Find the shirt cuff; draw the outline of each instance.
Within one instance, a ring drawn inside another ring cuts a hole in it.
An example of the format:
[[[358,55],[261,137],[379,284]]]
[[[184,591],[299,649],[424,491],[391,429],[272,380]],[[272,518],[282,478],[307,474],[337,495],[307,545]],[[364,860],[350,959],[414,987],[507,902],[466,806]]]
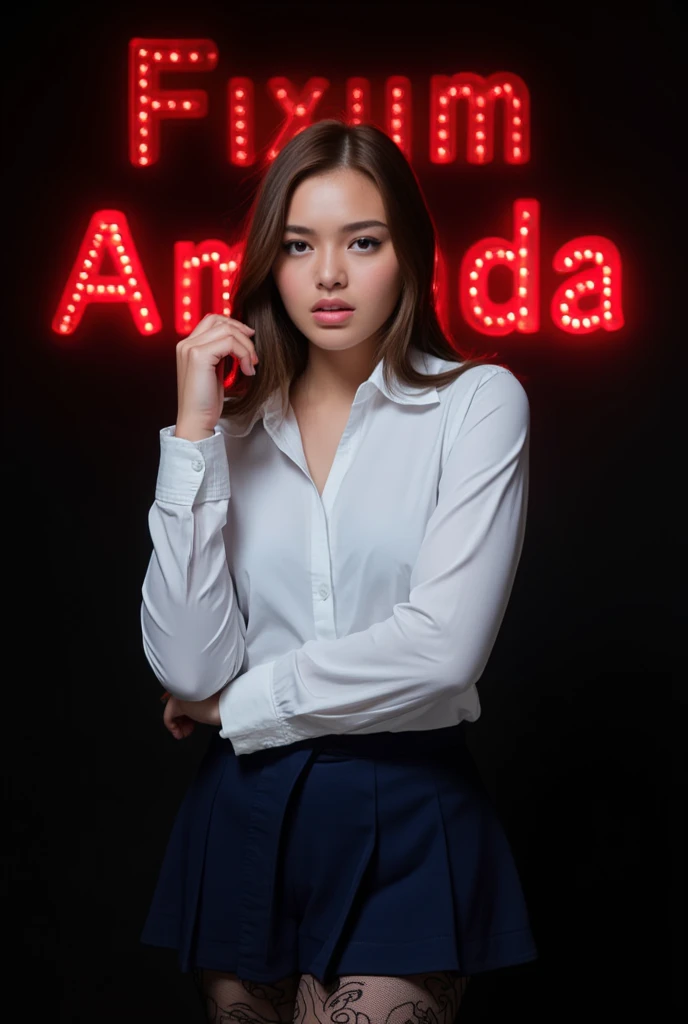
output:
[[[240,755],[260,749],[283,746],[293,742],[286,724],[278,717],[272,696],[274,661],[257,666],[238,676],[224,687],[219,696],[219,710],[221,722],[220,736],[231,741],[235,754]]]
[[[174,436],[175,426],[169,426],[160,430],[160,459],[155,494],[156,500],[177,504],[192,505],[203,501],[228,500],[230,496],[229,470],[224,438],[220,428],[216,426],[212,437],[194,441]]]

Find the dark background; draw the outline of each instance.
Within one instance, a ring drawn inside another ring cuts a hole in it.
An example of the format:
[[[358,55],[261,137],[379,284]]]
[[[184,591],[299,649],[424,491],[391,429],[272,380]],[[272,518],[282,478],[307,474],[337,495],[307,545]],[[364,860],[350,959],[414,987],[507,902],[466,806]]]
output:
[[[225,236],[247,207],[254,185],[225,159],[225,87],[230,75],[249,75],[256,85],[258,145],[268,146],[282,117],[265,88],[268,77],[284,75],[301,85],[316,73],[332,83],[315,117],[339,116],[345,78],[364,74],[372,83],[373,119],[382,120],[383,81],[390,74],[408,74],[414,89],[414,165],[436,221],[450,276],[456,278],[462,253],[479,237],[510,234],[512,201],[531,196],[541,201],[541,331],[489,340],[469,331],[451,294],[452,327],[459,342],[492,351],[522,379],[532,405],[531,490],[527,535],[511,603],[479,689],[483,710],[468,739],[509,836],[528,899],[540,960],[473,978],[460,1017],[461,1021],[581,1021],[588,1015],[667,1021],[679,1004],[683,848],[677,793],[682,705],[672,694],[679,615],[676,584],[685,550],[678,487],[686,468],[673,442],[683,417],[685,325],[679,300],[679,224],[678,5],[656,2],[636,16],[624,5],[417,4],[265,4],[116,4],[32,14],[6,41],[12,57],[10,88],[6,90],[5,283],[4,317],[7,562],[10,568],[5,724],[11,839],[5,859],[9,897],[8,937],[19,962],[14,982],[24,1018],[98,1022],[202,1021],[189,975],[179,974],[174,952],[140,946],[138,940],[172,820],[209,739],[204,726],[178,744],[161,725],[160,686],[144,658],[139,629],[140,590],[151,549],[146,520],[158,471],[158,430],[176,420],[172,261],[175,240]],[[453,166],[430,165],[427,149],[430,74],[517,72],[531,90],[532,160],[521,168],[505,165],[499,135],[493,164],[467,166],[462,147]],[[208,119],[163,125],[161,160],[149,170],[129,165],[127,131],[127,43],[132,36],[211,37],[220,48],[217,71],[182,80],[209,93]],[[67,344],[51,331],[51,321],[90,215],[104,206],[125,210],[164,324],[154,338],[139,336],[125,307],[92,306]],[[560,244],[585,232],[610,237],[622,255],[624,329],[573,338],[551,326],[548,303],[561,278],[550,266]]]

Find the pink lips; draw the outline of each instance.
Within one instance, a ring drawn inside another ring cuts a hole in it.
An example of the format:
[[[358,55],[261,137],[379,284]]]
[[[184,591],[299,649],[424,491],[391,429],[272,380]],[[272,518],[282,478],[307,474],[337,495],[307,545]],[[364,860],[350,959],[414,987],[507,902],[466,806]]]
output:
[[[312,315],[317,322],[324,325],[342,323],[352,316],[355,311],[351,309],[345,310],[335,310],[320,309],[313,311]]]

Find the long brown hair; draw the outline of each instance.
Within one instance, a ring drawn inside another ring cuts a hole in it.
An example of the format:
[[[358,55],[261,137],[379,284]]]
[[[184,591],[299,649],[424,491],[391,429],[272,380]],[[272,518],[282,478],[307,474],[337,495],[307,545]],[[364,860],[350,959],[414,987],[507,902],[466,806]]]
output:
[[[225,383],[224,416],[252,416],[277,388],[282,394],[282,415],[287,415],[291,382],[305,370],[308,358],[308,340],[287,315],[272,274],[272,266],[280,251],[290,200],[297,186],[308,177],[340,169],[352,169],[368,175],[382,196],[393,245],[403,280],[399,302],[381,330],[375,351],[375,363],[384,358],[384,382],[396,395],[395,378],[407,386],[422,388],[446,386],[473,366],[490,362],[488,356],[468,358],[440,325],[435,305],[434,283],[437,231],[412,167],[396,143],[384,131],[372,124],[352,125],[338,119],[322,119],[294,136],[268,167],[246,218],[250,226],[239,233],[245,240],[242,262],[236,274],[231,301],[231,316],[256,329],[253,339],[260,362],[255,377],[240,374],[237,361]],[[454,370],[436,374],[421,374],[409,363],[409,346],[459,364]]]

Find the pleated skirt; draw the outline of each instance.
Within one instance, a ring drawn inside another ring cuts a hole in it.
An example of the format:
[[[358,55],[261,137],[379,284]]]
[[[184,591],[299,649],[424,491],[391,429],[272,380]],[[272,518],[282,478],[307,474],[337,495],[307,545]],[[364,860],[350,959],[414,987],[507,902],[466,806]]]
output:
[[[538,958],[521,881],[507,837],[465,742],[466,722],[455,726],[433,731],[327,736],[236,757],[231,742],[214,733],[195,777],[184,796],[171,831],[140,940],[145,944],[177,949],[180,969],[186,973],[196,966],[235,973],[244,980],[274,982],[289,975],[309,973],[325,984],[344,974],[400,975],[452,969],[468,976]]]

